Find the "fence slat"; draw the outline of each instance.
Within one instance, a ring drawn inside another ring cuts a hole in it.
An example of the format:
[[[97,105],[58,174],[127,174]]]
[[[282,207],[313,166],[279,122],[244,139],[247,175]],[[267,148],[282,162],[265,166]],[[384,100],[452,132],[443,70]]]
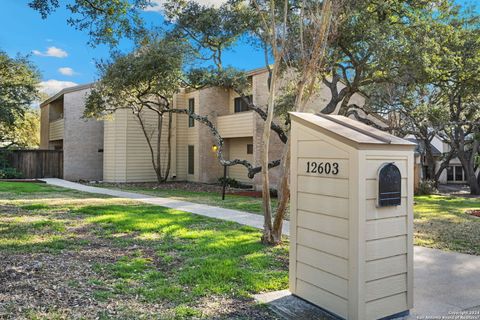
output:
[[[45,178],[63,178],[63,151],[57,150],[10,150],[6,151],[1,151],[6,158],[10,166],[21,172],[26,179]]]

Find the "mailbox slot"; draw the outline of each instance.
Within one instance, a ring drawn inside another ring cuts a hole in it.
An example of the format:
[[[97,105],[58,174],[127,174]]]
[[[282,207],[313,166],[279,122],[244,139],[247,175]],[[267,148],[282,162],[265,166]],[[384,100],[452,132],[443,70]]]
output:
[[[377,206],[380,207],[397,206],[401,205],[401,175],[400,171],[397,166],[393,163],[386,163],[379,168],[377,182],[378,180],[378,197]]]

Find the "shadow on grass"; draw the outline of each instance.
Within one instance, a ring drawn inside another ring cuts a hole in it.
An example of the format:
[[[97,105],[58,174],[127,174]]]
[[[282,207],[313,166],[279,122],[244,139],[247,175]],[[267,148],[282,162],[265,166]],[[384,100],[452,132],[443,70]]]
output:
[[[42,215],[49,211],[52,215],[39,221],[21,221],[14,225],[0,225],[0,237],[5,240],[0,245],[0,251],[20,253],[39,252],[57,253],[74,250],[81,255],[83,250],[90,250],[91,239],[101,239],[103,245],[110,246],[125,251],[124,257],[112,263],[101,259],[96,268],[101,278],[108,277],[107,291],[117,295],[138,296],[141,300],[152,301],[163,300],[177,304],[187,303],[195,305],[197,299],[212,295],[246,297],[253,293],[264,291],[286,289],[288,281],[288,256],[287,246],[269,247],[260,243],[260,231],[234,223],[204,217],[180,211],[151,205],[123,204],[115,204],[111,203],[79,206],[76,199],[71,199],[76,203],[61,202],[56,207],[55,202],[30,203],[22,208],[33,214]],[[83,232],[74,234],[53,220],[60,215],[69,224],[81,223]],[[57,213],[60,207],[66,209],[63,213]],[[104,293],[99,293],[99,297],[107,298]]]

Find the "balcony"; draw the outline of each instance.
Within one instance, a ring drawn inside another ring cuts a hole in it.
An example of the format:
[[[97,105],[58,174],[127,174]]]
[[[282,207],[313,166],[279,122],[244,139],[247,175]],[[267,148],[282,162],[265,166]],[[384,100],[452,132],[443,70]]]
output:
[[[49,139],[50,141],[57,140],[62,140],[64,137],[64,120],[63,118],[50,122],[49,131]]]
[[[217,119],[217,128],[221,136],[225,138],[249,137],[253,136],[253,117],[254,115],[252,110],[248,112],[243,112],[230,115],[220,116]]]

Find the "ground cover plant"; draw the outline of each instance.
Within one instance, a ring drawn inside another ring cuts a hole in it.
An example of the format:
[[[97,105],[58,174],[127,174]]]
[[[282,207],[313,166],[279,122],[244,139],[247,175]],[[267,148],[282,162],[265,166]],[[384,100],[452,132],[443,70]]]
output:
[[[415,235],[415,244],[422,246],[471,254],[480,255],[480,218],[469,214],[469,210],[480,209],[480,198],[470,198],[447,196],[432,195],[428,196],[416,196],[414,209],[415,217],[414,223]]]
[[[211,219],[161,207],[140,204],[129,200],[83,193],[41,184],[0,182],[0,286],[0,318],[57,319],[83,318],[108,319],[169,319],[202,318],[214,319],[233,318],[243,319],[276,318],[265,306],[256,305],[251,296],[255,293],[288,288],[288,256],[287,245],[271,247],[260,244],[260,231],[233,223]]]

